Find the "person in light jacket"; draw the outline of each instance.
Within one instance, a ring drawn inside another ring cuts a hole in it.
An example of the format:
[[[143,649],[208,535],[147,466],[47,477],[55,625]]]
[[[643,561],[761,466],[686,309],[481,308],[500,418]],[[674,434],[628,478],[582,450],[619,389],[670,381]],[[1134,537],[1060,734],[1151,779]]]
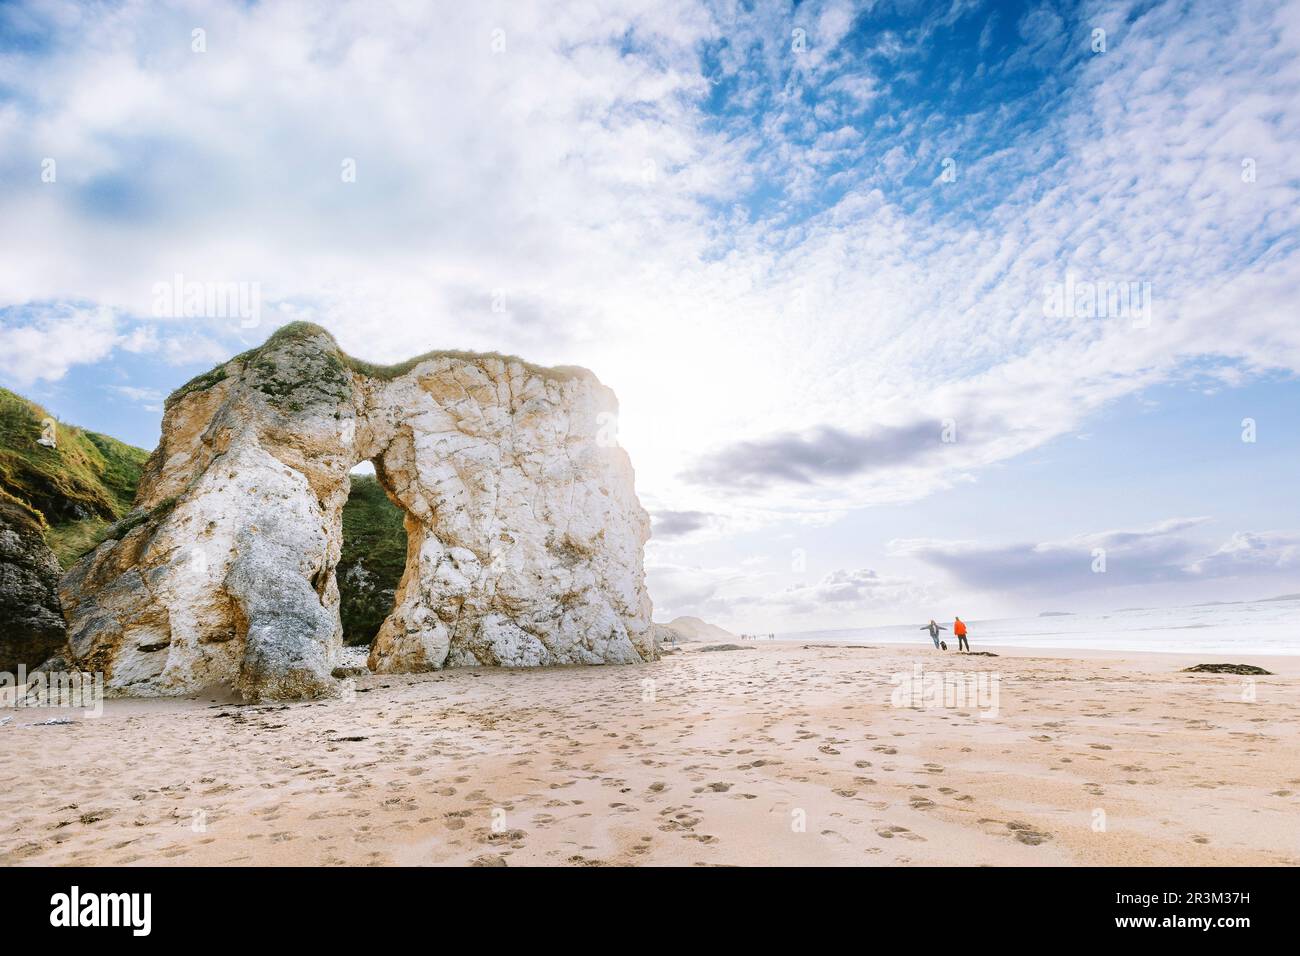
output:
[[[937,624],[932,618],[928,625],[924,626],[920,629],[928,631],[931,637],[935,648],[940,650],[940,646],[939,630],[947,630],[946,626]]]

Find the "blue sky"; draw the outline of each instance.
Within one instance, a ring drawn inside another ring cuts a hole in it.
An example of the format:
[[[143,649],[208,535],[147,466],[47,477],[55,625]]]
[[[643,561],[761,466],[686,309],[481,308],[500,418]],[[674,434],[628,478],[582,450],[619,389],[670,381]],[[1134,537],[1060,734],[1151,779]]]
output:
[[[913,5],[839,13],[846,32],[828,51],[813,26],[820,18],[812,12],[805,22],[794,7],[791,22],[803,25],[806,55],[770,59],[772,44],[748,35],[722,35],[703,46],[703,69],[715,86],[704,107],[719,129],[730,135],[747,128],[757,141],[752,157],[763,173],[744,198],[752,217],[795,222],[840,200],[850,190],[868,184],[911,213],[927,206],[931,214],[976,219],[992,205],[985,181],[978,189],[964,185],[937,193],[929,188],[944,158],[961,146],[965,163],[1013,146],[1022,133],[1038,131],[1077,79],[1092,37],[1074,9],[1007,3],[981,10],[977,4]],[[863,134],[826,163],[815,180],[799,182],[788,152],[824,149],[827,135],[846,129]],[[908,166],[897,176],[881,168],[882,159],[897,149],[908,155]],[[798,181],[797,197],[784,187]],[[946,136],[947,151],[935,152]],[[804,61],[816,57],[815,69]]]
[[[628,1],[575,5],[170,4],[165,13],[119,4],[10,3],[0,13],[0,382],[43,402],[60,417],[151,448],[168,391],[295,318],[321,322],[355,355],[388,362],[439,347],[510,351],[541,363],[588,365],[621,397],[620,435],[657,528],[646,562],[658,618],[694,612],[741,630],[795,630],[943,617],[959,606],[972,617],[1265,596],[1300,589],[1300,519],[1295,502],[1300,422],[1296,153],[1300,146],[1300,15],[1280,3],[716,3]],[[179,277],[202,291],[229,285],[253,308],[160,309],[157,292]],[[1088,308],[1121,288],[1137,312]],[[1241,441],[1244,418],[1256,420],[1256,442]],[[1104,575],[1090,570],[1097,548],[1109,559]]]

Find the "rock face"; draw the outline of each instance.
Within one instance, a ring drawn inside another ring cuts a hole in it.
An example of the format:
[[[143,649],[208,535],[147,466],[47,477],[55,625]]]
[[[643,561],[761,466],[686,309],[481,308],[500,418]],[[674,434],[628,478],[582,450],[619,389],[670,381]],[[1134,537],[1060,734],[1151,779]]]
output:
[[[65,641],[65,630],[57,589],[61,568],[55,556],[46,543],[39,522],[24,508],[0,498],[0,672],[16,673],[20,665],[32,670],[62,648]]]
[[[474,664],[517,666],[638,662],[656,656],[641,559],[650,524],[635,495],[630,461],[606,436],[616,404],[613,394],[584,369],[539,369],[513,357],[436,352],[396,367],[374,367],[345,356],[325,330],[299,322],[174,393],[167,402],[161,443],[145,467],[134,511],[64,577],[60,589],[69,627],[68,655],[81,669],[105,671],[109,692],[142,695],[184,694],[212,684],[233,684],[248,700],[331,695],[341,638],[335,568],[340,558],[342,513],[353,465],[371,459],[383,489],[405,513],[407,561],[394,606],[371,647],[370,668],[391,674]]]

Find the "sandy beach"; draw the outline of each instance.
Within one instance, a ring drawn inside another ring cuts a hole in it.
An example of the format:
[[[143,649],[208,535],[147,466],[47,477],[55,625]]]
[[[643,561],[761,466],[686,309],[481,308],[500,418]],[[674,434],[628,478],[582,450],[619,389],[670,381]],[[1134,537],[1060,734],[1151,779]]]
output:
[[[941,655],[925,647],[840,647],[764,641],[736,650],[706,652],[692,644],[652,665],[539,669],[457,669],[417,676],[360,678],[351,699],[252,707],[209,696],[191,700],[108,700],[102,717],[45,725],[69,712],[18,708],[0,711],[0,755],[10,773],[0,798],[0,864],[193,864],[788,865],[1295,865],[1300,863],[1300,737],[1300,657],[1236,658],[1275,672],[1254,680],[1253,694],[1240,676],[1180,673],[1205,656],[988,648],[1000,657]],[[973,708],[893,706],[897,675],[919,664],[928,670],[983,671],[999,678],[996,717]]]

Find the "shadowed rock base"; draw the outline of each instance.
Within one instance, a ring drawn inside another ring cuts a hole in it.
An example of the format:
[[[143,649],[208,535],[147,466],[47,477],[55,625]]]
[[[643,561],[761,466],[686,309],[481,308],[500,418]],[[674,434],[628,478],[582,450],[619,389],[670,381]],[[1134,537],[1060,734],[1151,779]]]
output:
[[[58,561],[46,543],[39,524],[27,510],[0,499],[0,672],[16,673],[20,665],[31,670],[61,649],[65,641],[65,628],[56,587],[61,571]]]

